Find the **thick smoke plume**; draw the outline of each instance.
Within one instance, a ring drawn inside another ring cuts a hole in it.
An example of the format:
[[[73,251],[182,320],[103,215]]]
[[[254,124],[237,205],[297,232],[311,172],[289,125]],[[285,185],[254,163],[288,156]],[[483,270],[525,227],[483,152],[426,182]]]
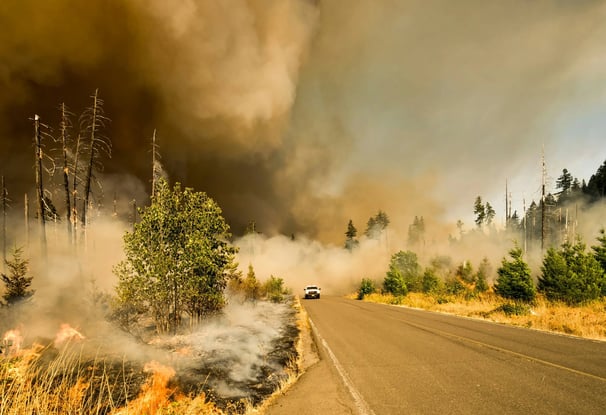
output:
[[[564,168],[586,181],[606,156],[597,144],[604,128],[606,62],[601,58],[606,32],[602,23],[606,9],[600,1],[461,1],[336,1],[289,0],[208,2],[192,0],[60,1],[11,0],[0,3],[0,161],[12,196],[32,188],[31,116],[38,112],[49,125],[57,125],[57,106],[63,101],[77,113],[87,104],[88,96],[98,87],[112,122],[107,132],[114,142],[114,158],[106,163],[106,171],[120,181],[131,174],[141,183],[134,187],[149,193],[150,139],[154,128],[169,177],[208,193],[219,202],[237,234],[253,219],[264,234],[303,234],[338,243],[350,217],[360,226],[378,209],[386,210],[402,230],[419,214],[453,226],[458,217],[469,225],[474,197],[480,194],[497,208],[497,220],[503,222],[504,186],[507,178],[515,207],[521,213],[524,201],[538,200],[541,180],[540,155],[544,145],[551,180]],[[146,201],[140,193],[118,195],[124,200]]]

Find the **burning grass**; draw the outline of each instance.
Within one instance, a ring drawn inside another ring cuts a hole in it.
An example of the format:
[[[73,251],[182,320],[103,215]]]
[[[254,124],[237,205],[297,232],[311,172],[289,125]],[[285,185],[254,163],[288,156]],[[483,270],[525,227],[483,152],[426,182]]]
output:
[[[259,303],[240,307],[188,334],[155,339],[154,344],[138,345],[148,350],[139,356],[158,356],[158,360],[125,359],[115,350],[108,351],[70,326],[64,325],[54,339],[36,339],[30,342],[24,339],[19,330],[8,330],[4,336],[0,358],[0,414],[105,414],[109,415],[150,414],[239,414],[255,412],[265,399],[285,384],[298,370],[294,363],[297,359],[296,342],[299,337],[296,318],[297,312],[291,305]]]
[[[364,301],[384,303],[411,307],[469,317],[486,319],[492,321],[537,329],[562,333],[600,340],[606,340],[606,303],[598,301],[582,306],[572,307],[556,303],[551,303],[540,297],[532,306],[517,308],[511,303],[491,293],[483,294],[471,299],[454,296],[434,295],[418,293],[410,293],[406,296],[402,297],[380,294],[371,294],[365,297]]]

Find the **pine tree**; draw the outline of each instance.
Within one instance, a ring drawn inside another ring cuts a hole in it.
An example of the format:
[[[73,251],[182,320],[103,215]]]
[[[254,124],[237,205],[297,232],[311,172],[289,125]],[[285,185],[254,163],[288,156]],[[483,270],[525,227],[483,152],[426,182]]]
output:
[[[15,248],[12,253],[13,260],[6,260],[5,263],[9,270],[9,274],[2,273],[1,276],[3,282],[5,286],[5,291],[3,298],[7,305],[12,305],[19,301],[24,300],[32,296],[35,291],[29,289],[34,276],[27,276],[29,260],[22,258],[23,252],[21,248]]]
[[[348,223],[347,230],[345,233],[346,238],[345,245],[344,247],[350,251],[351,251],[360,244],[359,243],[359,242],[356,238],[357,234],[357,230],[353,223],[354,222],[350,219]]]
[[[476,217],[475,221],[477,228],[481,228],[484,223],[486,216],[485,207],[480,196],[477,196],[477,197],[474,204],[474,214]]]
[[[243,284],[245,299],[251,301],[255,301],[259,299],[260,295],[260,285],[256,277],[252,264],[249,264],[247,276],[244,280]]]
[[[600,264],[593,254],[586,252],[586,245],[578,239],[574,244],[569,242],[564,243],[559,250],[550,248],[544,258],[542,268],[542,274],[539,278],[538,288],[550,301],[563,301],[571,305],[579,304],[599,298],[602,294],[606,283],[603,270]]]
[[[534,301],[536,294],[534,283],[532,279],[530,270],[527,264],[522,257],[522,251],[517,245],[509,251],[511,258],[511,262],[503,258],[501,266],[497,271],[498,276],[494,287],[497,294],[504,298],[526,302],[530,302]]]
[[[487,225],[491,225],[493,221],[496,214],[495,210],[493,208],[490,204],[491,203],[486,202],[485,209],[485,222]]]
[[[425,229],[425,225],[423,216],[419,217],[415,216],[413,222],[409,227],[408,232],[408,244],[412,246],[423,242],[424,238]]]

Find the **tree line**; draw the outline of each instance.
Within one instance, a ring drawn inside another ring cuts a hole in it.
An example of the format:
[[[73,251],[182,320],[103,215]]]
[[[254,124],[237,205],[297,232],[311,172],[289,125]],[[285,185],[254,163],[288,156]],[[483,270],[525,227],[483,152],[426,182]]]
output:
[[[578,238],[573,242],[568,241],[556,248],[550,246],[543,258],[538,282],[535,284],[529,267],[523,257],[523,251],[516,243],[509,253],[509,258],[504,258],[496,271],[497,276],[492,286],[488,281],[492,273],[492,267],[487,258],[483,258],[476,271],[469,260],[455,266],[449,256],[437,256],[431,259],[429,265],[424,269],[419,263],[417,254],[411,250],[397,252],[392,256],[380,290],[397,298],[405,296],[410,292],[419,292],[435,295],[447,302],[445,295],[462,296],[467,299],[476,298],[479,294],[492,290],[503,298],[523,303],[533,303],[538,293],[550,301],[566,303],[573,306],[600,299],[606,296],[606,231],[602,228],[596,242],[590,249]],[[362,299],[367,295],[378,291],[379,287],[372,279],[363,278],[358,291],[358,298]]]

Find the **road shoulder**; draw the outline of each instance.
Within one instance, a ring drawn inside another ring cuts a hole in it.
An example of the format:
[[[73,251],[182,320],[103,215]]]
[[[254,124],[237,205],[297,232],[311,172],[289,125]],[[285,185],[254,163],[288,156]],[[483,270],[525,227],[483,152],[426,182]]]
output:
[[[305,371],[293,385],[282,394],[276,397],[263,413],[267,415],[289,415],[293,414],[310,415],[340,415],[352,414],[356,413],[354,401],[343,384],[325,349],[320,345],[310,326],[306,325],[305,329],[301,333],[303,344],[303,365]]]

